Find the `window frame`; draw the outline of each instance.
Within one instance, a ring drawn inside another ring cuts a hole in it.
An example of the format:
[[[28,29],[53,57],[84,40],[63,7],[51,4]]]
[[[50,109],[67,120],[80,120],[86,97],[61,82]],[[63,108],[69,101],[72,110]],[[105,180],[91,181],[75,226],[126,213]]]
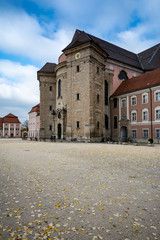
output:
[[[126,106],[126,98],[122,98],[121,101],[121,108],[125,108]],[[124,105],[124,103],[125,103],[125,104]]]
[[[156,139],[160,139],[160,132],[160,128],[155,128],[155,137]],[[158,136],[159,134],[159,137],[157,137],[157,129],[159,131]]]
[[[135,96],[131,96],[131,106],[136,106],[137,104],[137,96],[133,95]],[[133,102],[133,99],[135,99],[135,102]]]
[[[137,129],[132,129],[132,138],[137,138]],[[133,133],[134,133],[134,134],[133,135]]]
[[[142,128],[142,138],[146,139],[149,138],[149,129],[148,128],[144,128],[143,130]],[[145,136],[145,131],[147,131],[147,136]]]
[[[160,100],[160,90],[156,90],[154,93],[154,100],[155,102],[159,102]],[[158,93],[158,97],[156,96]]]
[[[109,115],[105,114],[105,129],[108,129],[109,128],[108,123],[108,116]]]
[[[137,122],[137,111],[136,110],[132,110],[131,113],[131,122]]]
[[[142,111],[142,121],[148,121],[149,119],[149,112],[148,108],[144,108]],[[145,113],[147,113],[147,118],[146,120],[144,116],[145,116],[144,112]]]
[[[117,129],[118,127],[118,118],[116,114],[113,119],[114,121],[113,120],[114,126],[113,124],[114,129]],[[115,120],[116,118],[116,122]]]
[[[77,127],[79,130],[80,126],[80,121],[75,122],[77,123]]]
[[[118,99],[116,98],[113,99],[114,104],[114,108],[117,108],[118,103]]]
[[[156,106],[158,107],[155,107],[155,121],[159,121],[160,119],[160,106]],[[157,112],[158,110],[158,114]],[[158,119],[157,117],[158,115]]]
[[[79,73],[80,71],[80,66],[78,64],[76,67],[76,72]]]
[[[62,95],[61,91],[62,83],[61,79],[59,79],[58,84],[58,97],[59,99]]]
[[[142,104],[148,104],[148,97],[148,93],[143,93],[142,96]],[[143,101],[144,99],[145,96],[147,100],[147,101]]]
[[[80,99],[80,94],[78,92],[76,95],[77,97],[77,101],[81,100]]]
[[[104,98],[105,96],[105,106],[108,106],[108,83],[106,79],[104,82],[105,87],[104,85],[105,91],[104,95],[105,94]]]

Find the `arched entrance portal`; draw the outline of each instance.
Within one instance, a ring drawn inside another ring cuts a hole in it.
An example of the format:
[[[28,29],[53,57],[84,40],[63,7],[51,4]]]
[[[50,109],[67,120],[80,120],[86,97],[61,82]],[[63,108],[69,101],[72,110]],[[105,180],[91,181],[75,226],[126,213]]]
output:
[[[58,127],[58,139],[61,139],[61,124],[59,122]]]
[[[127,142],[127,134],[128,136],[127,131],[127,127],[123,126],[122,128],[121,126],[120,135],[120,141],[123,142]]]

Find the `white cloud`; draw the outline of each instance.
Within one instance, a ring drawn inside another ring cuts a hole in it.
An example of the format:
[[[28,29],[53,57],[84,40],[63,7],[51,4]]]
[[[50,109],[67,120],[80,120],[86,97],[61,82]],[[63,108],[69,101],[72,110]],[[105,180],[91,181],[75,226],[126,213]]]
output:
[[[29,112],[31,107],[39,103],[39,84],[37,78],[37,68],[33,66],[29,65],[23,66],[21,64],[17,63],[7,60],[0,60],[0,109],[1,115],[5,115],[6,114],[13,111],[13,109],[20,109],[17,113],[17,115],[24,113],[24,116],[20,116],[23,117],[28,118],[27,112],[28,113]]]
[[[55,29],[52,30],[53,34],[52,35],[52,39],[45,37],[50,27],[50,23],[47,25],[43,24],[43,28],[38,22],[35,16],[29,16],[26,12],[22,11],[17,11],[8,9],[10,10],[4,11],[0,11],[0,50],[3,52],[13,54],[19,56],[27,57],[33,60],[38,60],[43,65],[46,61],[57,62],[58,58],[61,53],[61,51],[69,42],[70,40],[69,35],[71,34],[63,29],[59,29],[58,31],[54,32]]]
[[[28,103],[36,103],[39,99],[39,91],[37,77],[37,68],[33,66],[29,65],[23,66],[21,64],[17,63],[7,60],[0,60],[0,74],[2,77],[0,83],[0,98],[3,99],[12,99],[23,102]]]

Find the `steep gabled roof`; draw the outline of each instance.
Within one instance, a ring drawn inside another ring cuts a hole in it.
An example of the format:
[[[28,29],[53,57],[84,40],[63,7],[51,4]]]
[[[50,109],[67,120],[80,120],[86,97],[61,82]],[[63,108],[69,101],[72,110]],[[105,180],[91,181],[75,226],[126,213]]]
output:
[[[20,123],[20,122],[17,116],[16,116],[11,113],[10,113],[3,118],[3,123]]]
[[[37,106],[32,107],[32,108],[29,113],[35,112],[39,113],[40,111],[40,104],[35,105]]]
[[[139,59],[141,62],[142,66],[144,70],[153,70],[157,68],[160,68],[160,43],[156,45],[138,54],[139,58]]]
[[[88,42],[93,42],[98,46],[106,53],[107,53],[109,59],[115,60],[134,67],[144,70],[153,70],[159,68],[160,68],[160,44],[158,44],[138,54],[129,51],[115,45],[85,32],[84,31],[76,30],[72,40],[70,44],[64,49],[63,48],[63,52],[70,49],[81,45]]]
[[[84,32],[85,31],[76,30],[76,31],[70,44],[64,49],[63,48],[63,52],[70,49],[88,42],[93,42],[103,50],[108,56],[108,58],[121,62],[138,68],[141,69],[141,66],[139,62],[138,58],[136,54],[126,50],[108,42],[96,37]]]
[[[143,74],[136,77],[131,78],[122,82],[120,85],[112,95],[111,97],[119,96],[122,95],[141,90],[146,89],[157,86],[160,86],[160,68]]]
[[[52,73],[56,72],[54,71],[56,66],[58,65],[54,63],[50,63],[48,62],[37,72],[40,73]]]

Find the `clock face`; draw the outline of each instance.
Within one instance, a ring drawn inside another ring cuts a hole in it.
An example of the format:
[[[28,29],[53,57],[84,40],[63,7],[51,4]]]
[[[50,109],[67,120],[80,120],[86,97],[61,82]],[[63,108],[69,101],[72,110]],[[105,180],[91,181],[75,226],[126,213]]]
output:
[[[79,59],[80,57],[80,53],[79,52],[75,54],[75,59]]]

